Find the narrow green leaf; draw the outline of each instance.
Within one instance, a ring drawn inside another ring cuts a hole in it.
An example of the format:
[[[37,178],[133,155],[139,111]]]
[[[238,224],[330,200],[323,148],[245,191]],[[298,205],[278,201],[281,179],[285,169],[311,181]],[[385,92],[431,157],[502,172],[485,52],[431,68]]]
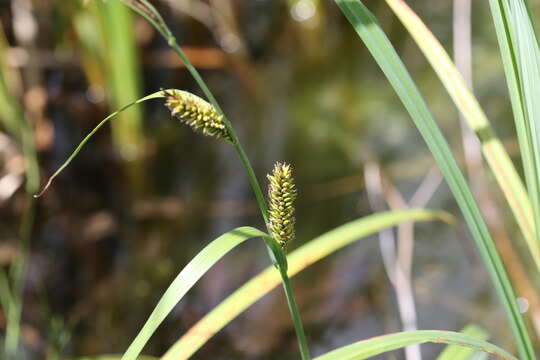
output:
[[[508,154],[490,124],[485,114],[474,95],[465,82],[461,75],[443,47],[414,11],[403,0],[385,0],[409,32],[421,50],[428,60],[457,107],[462,114],[468,125],[477,136],[480,142],[484,156],[493,174],[505,196],[510,206],[525,239],[536,265],[540,270],[540,250],[535,238],[534,219],[531,204],[524,186]]]
[[[236,151],[242,163],[258,204],[263,219],[268,230],[269,228],[269,222],[268,211],[265,198],[252,166],[242,146],[234,128],[209,88],[197,70],[189,60],[160,14],[152,4],[147,0],[122,0],[126,5],[145,18],[164,38],[173,51],[177,54],[182,61],[209,101],[222,117],[222,121],[227,131],[228,137]],[[283,285],[296,333],[300,350],[302,360],[309,360],[310,356],[300,316],[294,296],[286,274],[287,270],[287,265],[286,261],[282,262],[284,255],[281,249],[276,252],[274,246],[265,239],[266,246],[271,260],[278,267],[283,279]]]
[[[384,229],[404,222],[417,221],[427,221],[437,219],[452,222],[453,218],[448,213],[418,209],[411,209],[374,214],[348,223],[338,227],[314,239],[287,255],[289,268],[288,273],[290,277],[295,275],[307,267],[355,241]],[[195,325],[169,349],[162,359],[167,360],[180,360],[187,359],[199,349],[215,334],[254,303],[280,284],[281,278],[272,266],[268,268],[250,280],[223,301]]]
[[[521,1],[512,1],[510,4],[510,20],[509,25],[515,27],[515,36],[517,69],[521,80],[521,100],[523,108],[525,109],[524,116],[527,140],[531,144],[529,158],[530,163],[525,173],[528,177],[527,181],[535,215],[536,226],[540,227],[540,103],[538,100],[540,96],[540,53],[532,21],[529,16],[525,3]]]
[[[9,308],[12,301],[12,297],[11,290],[9,284],[8,277],[5,270],[6,269],[0,269],[0,306],[4,312],[5,313],[7,313]]]
[[[517,360],[515,357],[506,351],[494,345],[462,333],[447,331],[419,330],[385,335],[364,340],[335,350],[314,359],[315,360],[359,360],[366,359],[390,351],[416,344],[429,343],[435,343],[450,344],[473,349],[491,354],[501,359],[513,360]]]
[[[526,181],[534,213],[535,226],[538,227],[540,223],[540,133],[540,106],[537,100],[540,94],[539,59],[539,50],[533,23],[526,0],[490,0],[490,6],[499,44],[512,105]],[[536,242],[540,243],[539,235],[536,235]]]
[[[77,358],[76,360],[119,360],[121,359],[121,355],[99,355],[97,356],[86,356]],[[137,360],[157,360],[158,358],[150,356],[146,356],[142,355],[138,357],[137,356]]]
[[[7,63],[9,46],[4,30],[4,24],[0,23],[1,27],[0,28],[0,84],[0,125],[4,130],[8,132],[13,136],[18,139],[20,135],[20,128],[21,122],[25,120],[20,117],[21,113],[20,104],[17,102],[10,85],[14,84],[8,84],[7,77],[15,75],[17,80],[20,75],[18,72],[14,71],[12,67]],[[21,82],[18,80],[17,84]]]
[[[82,149],[85,145],[102,126],[115,117],[119,114],[126,110],[135,105],[151,99],[160,98],[165,96],[164,93],[168,90],[164,90],[153,93],[135,101],[125,106],[114,112],[101,121],[79,144],[68,158],[53,174],[48,180],[44,187],[38,194],[34,195],[35,198],[41,197],[50,186],[55,178],[70,164]]]
[[[123,356],[121,360],[135,360],[138,356],[152,335],[165,318],[173,309],[183,297],[194,285],[214,264],[235,247],[248,239],[267,236],[267,234],[257,229],[250,227],[240,227],[222,235],[213,241],[202,250],[188,263],[174,280],[161,298],[146,322]]]
[[[484,352],[476,352],[472,354],[471,354],[467,360],[486,360],[489,358],[489,354]]]
[[[459,345],[450,345],[445,348],[437,358],[437,360],[469,360],[477,351],[477,349],[466,347]],[[489,336],[487,332],[481,328],[473,324],[465,327],[461,332],[462,334],[467,335],[480,340],[487,340]]]
[[[525,359],[535,360],[534,352],[528,333],[518,308],[513,290],[499,255],[466,181],[455,160],[445,139],[433,118],[417,88],[398,55],[371,12],[359,0],[336,0],[336,2],[362,39],[391,84],[407,110],[424,139],[438,164],[462,212],[489,273],[505,310],[521,355]]]

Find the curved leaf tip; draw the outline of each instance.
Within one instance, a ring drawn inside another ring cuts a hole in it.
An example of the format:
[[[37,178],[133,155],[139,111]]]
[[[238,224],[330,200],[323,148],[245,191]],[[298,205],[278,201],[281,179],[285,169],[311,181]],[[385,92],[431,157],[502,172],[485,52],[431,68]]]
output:
[[[165,90],[161,90],[153,93],[137,100],[129,104],[124,106],[118,110],[112,113],[104,119],[83,139],[64,163],[53,173],[48,180],[45,185],[39,193],[33,195],[34,198],[38,198],[42,196],[47,190],[51,185],[53,181],[74,159],[90,139],[103,125],[116,116],[122,112],[135,105],[151,99],[165,97],[165,93],[175,89],[169,89]]]

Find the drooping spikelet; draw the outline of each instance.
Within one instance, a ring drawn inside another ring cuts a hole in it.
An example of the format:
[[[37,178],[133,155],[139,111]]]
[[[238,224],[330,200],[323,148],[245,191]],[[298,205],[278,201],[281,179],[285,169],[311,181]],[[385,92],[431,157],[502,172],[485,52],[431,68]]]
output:
[[[294,231],[295,220],[294,213],[294,204],[297,194],[292,175],[292,168],[289,164],[277,162],[274,167],[272,175],[268,175],[269,185],[268,195],[269,201],[269,227],[273,237],[284,249],[288,243],[294,239],[295,232]]]
[[[178,90],[165,90],[166,101],[165,104],[170,110],[172,115],[178,118],[183,123],[188,125],[193,128],[196,132],[200,131],[205,135],[214,136],[218,138],[222,138],[232,142],[232,139],[223,121],[223,116],[219,114],[213,106],[203,99],[186,91]]]

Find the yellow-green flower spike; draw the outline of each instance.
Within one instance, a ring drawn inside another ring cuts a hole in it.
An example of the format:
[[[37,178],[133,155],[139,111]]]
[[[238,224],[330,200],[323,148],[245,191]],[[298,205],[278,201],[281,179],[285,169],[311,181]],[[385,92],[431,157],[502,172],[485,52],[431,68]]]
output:
[[[166,99],[165,104],[170,110],[172,115],[178,118],[183,123],[192,127],[195,132],[201,132],[205,135],[213,136],[218,138],[222,138],[232,142],[232,139],[224,123],[223,118],[210,103],[199,97],[188,92],[180,90],[166,90],[165,95]]]
[[[268,195],[269,201],[269,229],[274,239],[280,244],[283,249],[288,243],[294,239],[295,233],[294,229],[295,223],[294,210],[294,203],[297,193],[292,175],[292,167],[288,164],[279,162],[275,164],[272,175],[268,175],[269,185],[269,191]]]

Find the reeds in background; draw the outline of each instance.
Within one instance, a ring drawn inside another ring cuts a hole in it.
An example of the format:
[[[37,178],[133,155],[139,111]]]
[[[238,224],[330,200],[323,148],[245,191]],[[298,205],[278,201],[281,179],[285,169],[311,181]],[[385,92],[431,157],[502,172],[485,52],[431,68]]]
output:
[[[520,145],[511,149],[497,134],[510,132],[492,119],[493,109],[460,74],[443,46],[412,9],[421,3],[390,0],[378,5],[352,0],[329,2],[302,0],[279,4],[265,1],[222,5],[219,1],[196,1],[179,5],[155,0],[108,0],[26,7],[29,18],[46,23],[39,15],[50,10],[54,40],[36,35],[33,41],[19,43],[10,29],[10,14],[4,16],[0,94],[1,126],[26,159],[26,192],[12,193],[5,206],[17,219],[23,251],[2,269],[0,302],[5,316],[5,354],[14,358],[23,354],[46,354],[51,359],[83,353],[117,353],[127,348],[124,359],[137,359],[142,350],[169,359],[216,356],[261,356],[311,359],[361,359],[406,347],[405,358],[471,359],[491,353],[511,360],[516,349],[522,359],[535,359],[539,276],[537,138],[538,45],[528,2],[490,1],[508,85]],[[299,197],[295,208],[290,208],[292,195],[270,203],[272,215],[297,217],[295,229],[291,218],[273,221],[260,182],[269,171],[270,163],[283,159],[294,166]],[[451,144],[461,143],[454,106],[476,139],[487,164],[485,176],[474,178],[473,164],[465,162],[473,181],[472,192],[458,165],[463,163]],[[413,232],[413,222],[436,220],[454,224],[462,222],[444,211],[413,208],[431,204],[457,214],[457,203],[475,241],[442,225],[425,225]],[[445,186],[420,186],[422,202],[411,189],[435,173],[433,162],[411,126],[401,120],[412,118],[450,188],[453,200]],[[430,264],[459,264],[460,273],[448,268],[422,288],[422,280],[436,273],[423,268],[429,247],[456,244],[460,239],[460,252],[430,253]],[[366,240],[362,252],[329,256],[362,237],[380,232],[382,259]],[[260,342],[231,325],[217,337],[236,348],[209,340],[244,311],[243,325],[265,326],[247,331],[270,340],[262,351]],[[475,266],[477,254],[469,244],[475,245],[503,305],[490,305],[489,288],[481,286],[485,273]],[[36,148],[43,159],[43,172],[53,172],[40,200],[30,200],[38,185]],[[199,137],[170,117],[156,100],[166,97],[181,121],[218,138]],[[185,94],[214,112],[189,110],[170,103],[172,94]],[[27,67],[12,68],[6,59],[21,49],[36,57]],[[346,323],[363,325],[351,335],[343,331],[338,309],[351,309]],[[35,311],[59,303],[55,293],[76,288],[55,311]],[[32,94],[47,94],[37,116],[28,103]],[[457,288],[444,281],[473,268]],[[23,210],[37,208],[36,220],[17,209],[17,199],[25,199]],[[59,266],[62,286],[51,286],[52,267]],[[342,10],[369,50],[365,51],[338,10]],[[282,282],[286,297],[264,296]],[[361,287],[373,270],[381,273],[374,285]],[[452,318],[429,310],[455,306]],[[313,304],[313,297],[332,303],[331,311]],[[343,292],[351,292],[361,303],[345,303]],[[246,310],[263,297],[266,310]],[[382,308],[389,309],[382,318],[365,322]],[[260,236],[266,246],[244,240]],[[424,61],[409,35],[432,67],[421,65]],[[430,346],[425,343],[449,344],[446,349]],[[398,226],[397,237],[389,236],[392,226]],[[372,336],[402,330],[410,330],[376,338]],[[44,266],[43,259],[54,259],[54,266]],[[227,277],[243,272],[236,283]],[[288,256],[276,240],[290,247]],[[299,348],[291,340],[294,326]],[[435,234],[426,235],[424,231],[437,226]],[[48,84],[36,93],[34,84]],[[497,310],[506,309],[506,323]],[[461,332],[420,329],[447,328]],[[60,268],[72,259],[76,266]],[[111,122],[110,138],[104,125]],[[496,103],[506,102],[502,93]],[[86,138],[80,134],[94,128]]]

